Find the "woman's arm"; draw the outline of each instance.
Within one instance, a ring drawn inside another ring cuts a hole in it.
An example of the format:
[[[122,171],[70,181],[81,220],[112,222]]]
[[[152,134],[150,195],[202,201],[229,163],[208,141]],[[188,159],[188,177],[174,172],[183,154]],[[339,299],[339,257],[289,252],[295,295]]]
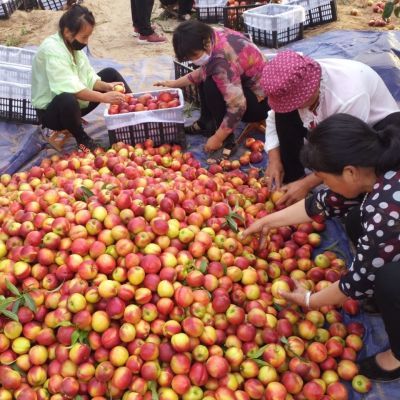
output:
[[[189,76],[191,74],[188,74],[175,80],[173,80],[159,81],[154,83],[154,86],[162,86],[172,88],[181,88],[186,87],[194,83],[190,81]]]
[[[114,91],[110,91],[105,93],[103,93],[85,88],[79,92],[75,93],[76,98],[80,100],[98,103],[118,104],[124,101],[125,97],[122,93]]]
[[[339,281],[337,281],[332,284],[324,289],[318,292],[311,295],[309,302],[309,307],[313,309],[318,309],[323,306],[330,305],[339,305],[343,303],[348,297],[340,290],[339,285]],[[302,287],[298,284],[296,284],[296,289],[292,292],[281,292],[280,296],[287,300],[291,302],[299,305],[305,307],[307,306],[306,301],[306,295],[307,291]]]
[[[257,220],[248,228],[241,233],[242,239],[244,239],[250,235],[257,233],[261,233],[260,238],[260,247],[262,248],[265,246],[268,233],[271,229],[283,226],[299,224],[305,222],[313,221],[307,214],[305,206],[305,201],[304,199],[281,211],[279,211],[268,215]]]

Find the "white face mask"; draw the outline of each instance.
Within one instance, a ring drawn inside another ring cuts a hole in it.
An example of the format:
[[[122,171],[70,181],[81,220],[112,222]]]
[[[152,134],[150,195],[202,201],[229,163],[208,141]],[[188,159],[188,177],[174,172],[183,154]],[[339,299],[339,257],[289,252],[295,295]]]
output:
[[[198,59],[190,61],[194,64],[194,65],[199,66],[205,65],[209,60],[211,56],[208,53],[204,52]]]

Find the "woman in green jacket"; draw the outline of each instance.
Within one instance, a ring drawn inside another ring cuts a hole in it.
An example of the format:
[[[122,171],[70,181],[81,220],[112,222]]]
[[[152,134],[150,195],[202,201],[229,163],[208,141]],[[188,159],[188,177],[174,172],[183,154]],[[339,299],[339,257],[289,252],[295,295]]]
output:
[[[85,7],[78,5],[74,5],[64,13],[59,22],[59,32],[45,39],[39,48],[32,65],[32,104],[36,108],[40,123],[45,127],[55,131],[68,130],[75,138],[79,147],[83,150],[94,150],[98,145],[87,135],[82,125],[82,117],[90,112],[100,103],[121,103],[125,97],[123,93],[114,90],[115,86],[119,84],[125,87],[126,93],[131,91],[120,74],[114,68],[106,68],[96,74],[83,50],[86,46],[94,28],[95,22],[93,14]]]

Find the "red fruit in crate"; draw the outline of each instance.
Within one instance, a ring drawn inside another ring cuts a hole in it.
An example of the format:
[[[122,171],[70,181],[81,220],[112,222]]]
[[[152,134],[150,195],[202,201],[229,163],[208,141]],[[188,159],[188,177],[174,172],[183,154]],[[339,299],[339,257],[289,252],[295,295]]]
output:
[[[136,105],[138,103],[138,99],[134,97],[131,97],[129,101],[129,104],[132,105]]]
[[[164,102],[167,103],[174,99],[173,98],[171,94],[172,93],[166,92],[162,92],[158,95],[158,99],[160,102]]]
[[[129,105],[128,110],[130,112],[134,112],[136,110],[136,106],[134,105]]]
[[[153,110],[158,109],[158,107],[157,103],[153,102],[148,103],[148,106],[147,106],[149,110]]]
[[[174,99],[168,102],[168,108],[172,108],[180,106],[179,105],[179,101],[178,99]]]
[[[144,94],[138,97],[138,102],[143,104],[143,105],[147,104],[147,101],[152,98],[152,95],[149,93],[145,93],[147,94]]]
[[[118,114],[119,112],[119,106],[114,104],[110,106],[108,112],[111,115]]]

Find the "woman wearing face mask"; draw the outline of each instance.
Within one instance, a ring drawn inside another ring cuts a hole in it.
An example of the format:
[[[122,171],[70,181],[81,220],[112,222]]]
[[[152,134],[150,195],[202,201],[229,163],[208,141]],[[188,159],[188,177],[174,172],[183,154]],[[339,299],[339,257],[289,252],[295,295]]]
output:
[[[379,131],[370,127],[362,120],[348,114],[335,114],[322,121],[309,135],[309,142],[303,147],[301,157],[304,166],[311,169],[330,188],[321,190],[285,209],[257,220],[243,232],[243,239],[255,233],[261,233],[261,246],[265,245],[268,231],[281,226],[298,224],[309,221],[342,216],[346,218],[346,226],[349,236],[356,244],[356,253],[347,273],[336,282],[316,293],[304,290],[299,284],[293,292],[284,292],[280,295],[289,301],[308,308],[318,309],[326,305],[340,305],[349,297],[357,299],[370,298],[374,299],[381,313],[390,344],[390,349],[361,360],[359,373],[375,380],[388,381],[400,378],[400,324],[399,320],[400,306],[400,243],[399,239],[400,203],[400,137],[398,133],[398,125],[392,124]]]
[[[266,119],[269,108],[266,97],[260,83],[263,68],[266,62],[260,50],[243,34],[224,28],[212,28],[206,24],[194,20],[181,23],[175,30],[173,36],[173,44],[176,57],[179,61],[189,61],[198,66],[196,70],[176,80],[157,82],[155,86],[166,86],[172,88],[181,88],[194,84],[199,85],[201,104],[201,117],[186,133],[200,133],[209,137],[205,147],[206,151],[215,151],[223,146],[230,147],[233,143],[233,131],[240,121],[249,122],[256,122]]]
[[[100,103],[114,103],[118,104],[124,100],[124,94],[113,90],[116,85],[120,84],[125,86],[126,92],[130,92],[128,85],[117,71],[111,68],[107,68],[96,74],[83,50],[86,45],[94,29],[95,21],[93,14],[85,7],[78,5],[74,5],[64,13],[59,22],[59,32],[45,39],[39,48],[32,63],[32,104],[36,109],[41,124],[45,127],[55,131],[68,130],[75,138],[79,147],[84,150],[93,150],[98,146],[87,134],[83,128],[81,117],[89,113]],[[50,136],[48,141],[52,143]]]

